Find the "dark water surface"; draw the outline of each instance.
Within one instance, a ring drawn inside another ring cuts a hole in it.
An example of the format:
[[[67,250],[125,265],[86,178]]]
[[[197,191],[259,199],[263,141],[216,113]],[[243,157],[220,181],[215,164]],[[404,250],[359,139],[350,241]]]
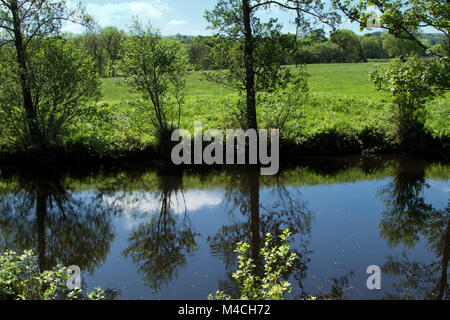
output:
[[[260,177],[258,171],[247,168],[234,168],[223,171],[172,173],[140,164],[94,171],[73,171],[57,172],[33,170],[19,173],[3,169],[0,174],[0,249],[34,250],[43,269],[50,268],[56,264],[77,265],[82,269],[84,287],[90,290],[97,286],[115,291],[118,299],[204,299],[219,289],[233,294],[238,290],[230,275],[237,269],[236,255],[233,251],[237,242],[245,240],[252,246],[252,256],[260,263],[258,253],[265,233],[278,234],[287,227],[293,232],[292,247],[300,257],[289,276],[293,290],[288,299],[296,299],[304,295],[353,299],[408,298],[449,298],[450,196],[450,165],[408,158],[387,158],[377,159],[347,158],[330,160],[324,159],[309,160],[296,166],[284,168],[277,177]],[[366,268],[376,264],[382,269],[381,290],[368,290]]]

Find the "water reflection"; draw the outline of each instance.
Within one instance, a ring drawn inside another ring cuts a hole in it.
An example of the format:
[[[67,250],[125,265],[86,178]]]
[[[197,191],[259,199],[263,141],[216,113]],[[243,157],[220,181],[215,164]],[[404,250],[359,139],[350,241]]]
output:
[[[0,192],[0,250],[12,249],[18,252],[31,249],[37,254],[40,270],[47,270],[59,263],[66,265],[77,265],[84,271],[92,272],[104,262],[109,252],[110,245],[114,240],[112,217],[116,213],[104,204],[98,193],[93,192],[80,196],[72,192],[64,180],[64,174],[46,172],[42,174],[34,172],[15,177],[3,177],[2,181],[9,182],[8,193]]]
[[[312,295],[322,299],[373,298],[365,287],[367,275],[360,272],[373,262],[373,252],[379,253],[383,274],[383,290],[376,298],[395,299],[449,299],[448,270],[450,238],[449,166],[402,158],[380,159],[358,159],[312,160],[296,167],[283,168],[277,177],[261,177],[257,168],[230,168],[224,171],[200,172],[187,171],[181,172],[149,169],[143,165],[106,169],[91,173],[43,172],[0,173],[0,250],[11,249],[18,251],[31,248],[38,254],[40,269],[48,269],[58,263],[69,265],[75,264],[90,275],[85,285],[123,288],[122,298],[158,298],[203,299],[218,289],[237,297],[240,289],[230,275],[237,269],[236,243],[243,240],[251,245],[251,256],[256,263],[255,273],[262,273],[264,263],[260,255],[265,233],[272,233],[276,240],[283,229],[289,228],[293,233],[291,247],[300,258],[285,277],[293,286],[292,300]],[[348,235],[350,240],[341,242],[342,267],[332,264],[336,259],[335,241]],[[335,209],[332,199],[336,193],[344,200]],[[348,190],[364,195],[365,203],[360,203]],[[361,252],[350,241],[368,244]],[[325,246],[318,245],[317,240],[324,240]],[[375,221],[371,226],[363,222]],[[202,275],[195,275],[201,269]]]
[[[275,200],[269,202],[260,198],[261,188],[261,179],[258,168],[248,168],[244,170],[230,173],[226,186],[226,199],[229,205],[229,214],[232,216],[238,213],[244,218],[230,225],[222,226],[217,234],[208,239],[212,253],[223,260],[228,271],[226,279],[219,281],[219,290],[224,291],[234,297],[239,297],[239,289],[237,285],[232,279],[232,274],[237,268],[237,256],[234,251],[238,242],[244,241],[250,244],[251,248],[250,255],[255,264],[255,273],[260,276],[264,269],[264,262],[259,252],[264,244],[264,234],[271,233],[274,237],[274,244],[279,245],[279,236],[284,229],[289,228],[298,242],[293,247],[299,258],[289,274],[284,275],[286,279],[294,274],[300,288],[302,288],[302,280],[306,274],[307,264],[309,260],[307,247],[312,223],[314,216],[302,199],[300,193],[296,190],[289,190],[283,183],[282,177],[266,178],[264,193],[265,199]]]
[[[199,234],[194,231],[187,214],[185,201],[183,195],[182,176],[171,176],[163,174],[157,174],[157,191],[145,195],[153,197],[159,205],[159,211],[155,214],[152,212],[140,212],[149,217],[135,227],[134,227],[128,240],[129,244],[126,250],[123,252],[125,256],[131,256],[138,270],[143,276],[147,285],[155,292],[168,283],[177,277],[178,271],[186,265],[186,258],[194,253],[199,248],[196,242],[196,238]],[[180,214],[174,212],[174,206],[178,212],[184,206],[184,212]],[[142,202],[142,197],[138,200]],[[133,197],[128,198],[132,201]]]
[[[397,164],[394,180],[381,190],[380,195],[387,209],[381,214],[380,231],[382,237],[387,240],[389,246],[394,247],[402,244],[409,248],[415,248],[422,236],[427,243],[427,247],[435,256],[435,261],[425,263],[412,260],[404,253],[400,256],[388,256],[383,269],[384,273],[398,276],[402,279],[394,285],[398,294],[390,294],[385,298],[418,299],[448,299],[449,295],[448,274],[448,268],[450,245],[450,200],[446,208],[439,210],[434,209],[432,205],[426,202],[424,198],[424,190],[430,187],[425,178],[425,164],[420,162],[412,162],[404,159]]]

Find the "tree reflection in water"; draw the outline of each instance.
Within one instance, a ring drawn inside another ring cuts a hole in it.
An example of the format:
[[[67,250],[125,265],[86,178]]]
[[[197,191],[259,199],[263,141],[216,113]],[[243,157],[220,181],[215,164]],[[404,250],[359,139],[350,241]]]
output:
[[[70,190],[70,186],[66,185],[64,173],[39,172],[27,173],[25,172],[19,176],[2,177],[2,181],[8,182],[6,190],[0,190],[0,247],[2,251],[9,249],[19,252],[31,249],[37,254],[40,270],[49,270],[59,263],[66,266],[77,265],[84,271],[92,272],[105,262],[110,249],[110,245],[114,238],[112,227],[112,216],[116,213],[112,209],[105,205],[100,195],[95,192],[86,192],[78,194]]]
[[[208,240],[213,255],[218,256],[223,260],[228,271],[226,279],[219,281],[219,289],[235,297],[239,297],[239,288],[231,276],[237,268],[237,256],[234,251],[239,241],[245,241],[251,245],[251,251],[250,255],[256,264],[255,273],[260,275],[263,271],[264,263],[261,258],[260,251],[264,244],[264,234],[271,233],[274,237],[274,244],[279,245],[279,236],[284,229],[289,228],[296,242],[292,249],[299,257],[295,265],[285,277],[286,278],[293,274],[298,283],[299,289],[303,289],[302,281],[306,274],[309,252],[307,248],[309,241],[313,215],[307,208],[304,202],[300,200],[300,196],[298,192],[288,190],[283,184],[283,176],[273,177],[265,177],[269,186],[270,193],[267,197],[270,201],[260,198],[261,179],[259,169],[255,168],[246,168],[235,172],[230,172],[226,189],[226,199],[230,206],[229,214],[234,216],[237,208],[240,213],[241,217],[236,217],[237,222],[231,225],[222,226],[219,232]]]
[[[140,194],[138,201],[146,201],[141,197],[149,196],[152,198],[147,201],[156,201],[159,203],[159,212],[144,212],[143,214],[147,216],[146,221],[141,223],[133,229],[129,239],[129,246],[124,252],[124,256],[130,256],[137,267],[139,272],[142,274],[147,285],[155,292],[159,291],[162,286],[166,286],[169,282],[177,277],[178,273],[186,264],[187,257],[193,255],[199,248],[196,241],[197,234],[193,229],[186,212],[186,205],[179,202],[184,202],[182,178],[182,174],[177,176],[172,175],[158,174],[157,181],[156,191],[151,192],[146,195]],[[184,207],[182,214],[176,213],[173,206],[177,206],[177,211],[182,207]],[[128,200],[133,201],[131,196]]]
[[[403,253],[401,258],[397,256],[388,256],[387,261],[382,269],[383,273],[394,275],[401,279],[393,287],[399,292],[395,294],[387,294],[386,298],[417,299],[449,299],[448,269],[450,242],[450,202],[443,210],[436,210],[424,200],[424,190],[429,188],[425,178],[425,172],[426,164],[416,161],[400,160],[393,181],[380,191],[380,195],[386,206],[386,210],[382,213],[380,227],[381,236],[388,241],[389,246],[394,247],[402,244],[411,249],[415,247],[422,237],[427,241],[427,249],[436,256],[435,261],[427,263],[412,261],[408,258],[407,254]]]

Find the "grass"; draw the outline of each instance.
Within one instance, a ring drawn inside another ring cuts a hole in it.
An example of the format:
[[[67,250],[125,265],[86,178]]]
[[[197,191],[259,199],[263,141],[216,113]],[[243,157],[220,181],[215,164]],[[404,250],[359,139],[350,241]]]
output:
[[[387,104],[391,99],[388,93],[377,91],[368,76],[375,64],[384,65],[385,61],[354,64],[324,64],[308,65],[310,95],[308,101],[293,113],[281,133],[285,150],[300,154],[334,155],[367,152],[392,152],[396,150],[394,138],[394,125],[388,119]],[[80,123],[74,129],[75,134],[68,137],[66,143],[73,154],[81,153],[85,150],[100,157],[111,155],[115,157],[132,152],[145,150],[153,146],[155,141],[153,129],[144,112],[129,107],[124,101],[139,97],[138,93],[133,93],[123,82],[116,78],[103,79],[103,96],[98,106],[98,115],[95,119]],[[186,100],[182,110],[181,126],[192,132],[194,121],[202,121],[204,130],[211,128],[231,128],[236,115],[233,111],[236,107],[238,96],[231,90],[204,80],[200,72],[191,72],[188,77],[186,85]],[[428,117],[426,126],[432,137],[431,148],[433,153],[447,153],[450,146],[450,92],[445,97],[437,99],[428,105]],[[257,109],[260,129],[271,125],[265,122],[278,116],[277,112],[260,103]],[[280,94],[275,93],[270,99],[280,101]]]
[[[307,70],[310,75],[309,82],[311,93],[323,95],[343,95],[366,98],[384,101],[389,98],[387,94],[378,92],[375,87],[369,79],[369,73],[375,64],[382,65],[386,63],[380,63],[368,62],[370,63],[340,64],[316,64],[307,66]],[[202,95],[221,96],[232,93],[233,91],[218,85],[210,83],[202,78],[201,72],[191,72],[187,78],[186,87],[187,96],[197,96]],[[115,78],[104,79],[103,86],[103,95],[102,102],[113,103],[129,98],[136,94],[131,92],[119,79]]]
[[[289,121],[285,130],[284,139],[293,146],[302,146],[302,152],[307,152],[325,154],[356,153],[367,149],[391,151],[394,145],[393,137],[394,125],[387,120],[386,104],[392,99],[387,92],[378,92],[369,78],[369,73],[376,64],[384,66],[387,62],[376,62],[345,64],[322,64],[308,65],[310,96],[308,101],[302,108],[302,119],[295,118]],[[194,121],[202,120],[204,128],[222,128],[234,115],[224,112],[226,101],[230,105],[235,105],[237,97],[231,90],[204,80],[200,72],[191,72],[188,77],[186,85],[186,102],[183,108],[182,119],[182,127],[192,130]],[[429,118],[426,124],[433,137],[445,141],[449,141],[450,115],[450,93],[434,101],[428,106]],[[129,114],[134,112],[119,102],[139,95],[130,91],[119,79],[104,79],[102,101],[110,106],[110,110],[122,114]],[[144,132],[129,134],[127,139],[136,140],[138,145],[152,143],[151,128],[147,127]],[[116,127],[121,133],[134,131],[133,124],[124,127],[119,123]],[[260,105],[258,112],[260,117],[265,113]],[[261,120],[260,127],[264,127],[265,123]],[[121,139],[115,134],[114,139]]]

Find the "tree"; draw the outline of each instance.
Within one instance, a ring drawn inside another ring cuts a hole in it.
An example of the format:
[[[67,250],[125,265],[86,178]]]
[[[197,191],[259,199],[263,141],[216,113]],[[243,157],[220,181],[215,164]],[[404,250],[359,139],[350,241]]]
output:
[[[338,8],[352,21],[360,22],[361,30],[375,25],[385,29],[397,38],[409,40],[413,41],[424,50],[428,49],[426,45],[421,41],[420,36],[416,31],[420,28],[426,27],[431,28],[444,35],[446,43],[450,44],[450,17],[449,2],[444,0],[360,0],[353,6],[349,0],[333,0],[334,6]],[[447,46],[447,51],[444,56],[450,57],[450,46]],[[439,56],[441,53],[432,51],[432,53]]]
[[[331,41],[337,44],[345,53],[345,62],[361,62],[363,59],[363,52],[360,40],[356,34],[350,30],[337,30],[331,34]]]
[[[198,70],[205,70],[209,69],[209,64],[207,58],[207,57],[211,50],[211,48],[204,43],[198,36],[188,48],[188,52],[190,63]]]
[[[387,54],[383,47],[383,44],[381,38],[377,36],[364,36],[361,41],[361,43],[364,55],[364,58],[369,59],[380,59],[387,58]]]
[[[0,43],[13,43],[16,52],[15,59],[18,66],[17,70],[19,77],[22,99],[21,107],[24,111],[30,137],[33,143],[34,147],[39,149],[42,145],[42,134],[39,127],[36,109],[33,99],[33,94],[31,88],[31,78],[29,68],[30,49],[34,41],[58,34],[62,26],[62,21],[69,21],[81,23],[90,27],[92,19],[79,8],[70,8],[65,0],[50,1],[46,0],[0,0]]]
[[[415,42],[411,40],[398,38],[390,34],[383,34],[382,39],[383,48],[384,48],[390,57],[406,57],[412,55],[420,55],[425,53],[425,50]]]
[[[379,90],[390,92],[393,98],[392,111],[394,121],[397,127],[397,138],[403,152],[408,153],[415,153],[424,151],[426,143],[425,127],[426,111],[425,106],[426,102],[431,101],[438,96],[444,93],[446,88],[450,86],[449,82],[450,66],[449,61],[445,59],[433,59],[429,61],[419,59],[412,57],[405,61],[395,60],[386,68],[381,70],[377,68],[371,74],[371,80],[375,83]]]
[[[121,76],[132,89],[142,94],[143,102],[143,109],[148,115],[155,129],[159,146],[164,148],[171,139],[171,135],[175,126],[180,127],[181,107],[183,100],[183,92],[185,85],[185,78],[187,70],[187,60],[182,53],[180,44],[172,40],[163,40],[158,32],[153,31],[151,27],[145,27],[136,20],[131,28],[130,35],[125,44],[126,49],[121,61]],[[174,104],[177,106],[175,114],[170,114]],[[175,101],[170,101],[169,93],[174,95]],[[169,150],[161,150],[164,152]]]
[[[100,36],[102,40],[106,55],[107,59],[108,67],[108,75],[114,77],[116,74],[116,64],[121,54],[122,50],[122,46],[125,39],[125,32],[121,31],[114,27],[107,27],[102,30]]]
[[[273,71],[277,78],[281,78],[278,66],[280,61],[266,61],[266,65],[259,65],[256,58],[258,43],[263,37],[268,38],[281,29],[276,20],[270,18],[268,22],[264,23],[256,16],[257,11],[261,9],[266,9],[275,6],[285,10],[293,10],[298,14],[297,24],[306,30],[311,23],[311,19],[334,24],[339,20],[336,14],[332,13],[325,13],[324,6],[321,1],[297,0],[268,1],[258,0],[218,0],[216,7],[212,10],[206,12],[205,16],[209,23],[211,29],[217,30],[219,34],[227,36],[234,41],[233,51],[240,53],[243,64],[235,64],[234,76],[242,79],[244,84],[246,95],[246,115],[248,128],[257,130],[258,126],[256,111],[257,76],[267,74],[267,71]],[[270,51],[270,57],[277,58],[274,53]]]
[[[80,40],[80,44],[83,49],[95,62],[97,71],[100,76],[104,76],[105,72],[107,59],[104,41],[103,40],[100,35],[97,31],[91,31],[83,36]]]
[[[23,89],[21,80],[24,75],[20,65],[16,60],[16,54],[14,48],[6,47],[1,50],[0,71],[0,122],[2,129],[0,134],[4,140],[9,141],[12,147],[18,150],[25,150],[36,149],[42,151],[50,151],[62,147],[64,137],[68,137],[72,126],[76,123],[79,116],[83,114],[91,102],[100,96],[100,80],[96,74],[93,61],[72,43],[61,39],[42,39],[38,44],[35,40],[27,45],[26,68],[27,87],[25,91],[30,94],[33,110],[33,122],[34,128],[39,134],[38,141],[30,127],[29,113],[23,107]]]

